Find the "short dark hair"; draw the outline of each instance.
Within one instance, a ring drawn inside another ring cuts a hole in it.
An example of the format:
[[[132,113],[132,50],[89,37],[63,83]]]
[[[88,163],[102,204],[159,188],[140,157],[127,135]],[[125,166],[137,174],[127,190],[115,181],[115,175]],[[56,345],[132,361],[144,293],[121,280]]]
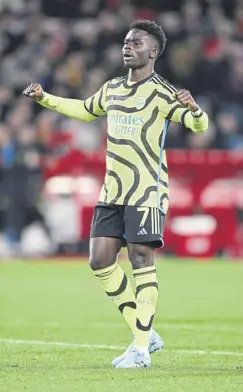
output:
[[[137,29],[144,30],[150,35],[154,37],[158,43],[159,47],[159,52],[158,57],[163,53],[166,43],[167,40],[164,32],[161,26],[157,25],[154,21],[146,20],[137,20],[130,25],[129,31],[133,29]]]

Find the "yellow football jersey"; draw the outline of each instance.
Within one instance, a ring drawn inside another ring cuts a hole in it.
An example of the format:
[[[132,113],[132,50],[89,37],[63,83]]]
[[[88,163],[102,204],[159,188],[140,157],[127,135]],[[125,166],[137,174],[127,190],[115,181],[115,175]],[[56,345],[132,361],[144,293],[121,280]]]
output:
[[[84,101],[56,97],[46,93],[40,104],[46,107],[57,111],[67,116],[86,121],[91,121],[103,115],[107,114],[107,137],[106,170],[105,180],[98,201],[112,204],[157,207],[166,214],[169,204],[168,181],[168,173],[165,148],[165,139],[171,121],[181,122],[185,126],[196,132],[205,132],[208,127],[208,115],[200,109],[193,113],[178,102],[174,96],[177,89],[156,73],[152,73],[149,77],[137,82],[128,82],[127,76],[113,79],[104,84],[98,92]]]

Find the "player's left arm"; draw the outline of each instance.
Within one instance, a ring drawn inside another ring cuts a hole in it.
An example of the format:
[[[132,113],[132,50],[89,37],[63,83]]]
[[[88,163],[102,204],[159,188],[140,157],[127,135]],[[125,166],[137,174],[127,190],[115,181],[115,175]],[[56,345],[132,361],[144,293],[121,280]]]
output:
[[[176,122],[182,123],[185,127],[190,128],[193,132],[197,133],[202,132],[206,132],[208,128],[208,124],[209,122],[207,114],[197,105],[189,91],[184,89],[175,91],[175,92],[165,96],[165,94],[159,93],[159,106],[161,111],[166,119]]]

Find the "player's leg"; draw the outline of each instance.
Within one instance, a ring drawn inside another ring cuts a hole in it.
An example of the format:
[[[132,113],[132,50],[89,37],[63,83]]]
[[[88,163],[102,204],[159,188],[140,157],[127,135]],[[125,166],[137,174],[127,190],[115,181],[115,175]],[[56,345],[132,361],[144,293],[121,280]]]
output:
[[[153,243],[149,244],[138,244],[128,243],[128,249],[129,257],[132,263],[136,287],[136,328],[134,336],[134,340],[132,350],[127,351],[127,355],[123,356],[122,360],[117,362],[115,366],[118,368],[151,367],[151,361],[150,354],[163,348],[164,344],[162,339],[155,330],[152,329],[152,324],[155,312],[158,294],[158,284],[154,262],[154,255],[155,249]]]
[[[99,271],[108,270],[116,264],[116,260],[122,244],[121,239],[117,238],[105,237],[95,237],[90,239],[90,250],[89,265],[96,275]]]
[[[158,283],[155,264],[154,263],[156,248],[163,246],[162,234],[164,229],[164,223],[165,217],[157,208],[143,207],[127,207],[125,215],[125,225],[128,244],[128,254],[132,265],[136,288],[136,346],[146,350],[149,344],[149,338],[155,312],[158,295]]]
[[[154,317],[158,295],[158,283],[155,264],[154,263],[155,247],[153,243],[143,244],[129,243],[128,246],[129,258],[132,264],[133,272],[136,288],[136,321],[135,344],[137,347],[144,351],[148,350],[150,333]]]
[[[112,300],[123,315],[125,320],[133,333],[135,332],[136,326],[136,317],[134,312],[136,307],[135,298],[131,284],[128,278],[122,269],[118,264],[116,259],[122,245],[124,229],[123,220],[123,211],[116,206],[103,205],[101,206],[97,205],[95,209],[92,225],[90,244],[90,265],[95,275],[99,280],[102,287],[107,294]]]
[[[164,218],[157,209],[145,208],[127,207],[125,218],[125,224],[128,243],[128,250],[129,258],[132,264],[134,277],[136,285],[136,316],[135,347],[134,351],[117,366],[122,368],[127,367],[146,367],[150,366],[151,362],[149,354],[151,343],[151,336],[153,336],[155,344],[158,345],[158,349],[163,348],[163,341],[156,332],[152,330],[152,324],[155,312],[158,295],[158,284],[154,259],[156,247],[160,247],[162,243],[162,238],[161,234],[163,229]]]

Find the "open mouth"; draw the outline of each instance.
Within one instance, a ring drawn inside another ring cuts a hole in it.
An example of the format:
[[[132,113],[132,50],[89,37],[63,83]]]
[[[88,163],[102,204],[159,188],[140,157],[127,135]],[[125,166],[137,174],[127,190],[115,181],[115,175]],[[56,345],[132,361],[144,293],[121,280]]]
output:
[[[124,59],[127,61],[132,59],[134,57],[132,55],[128,53],[124,53]]]

